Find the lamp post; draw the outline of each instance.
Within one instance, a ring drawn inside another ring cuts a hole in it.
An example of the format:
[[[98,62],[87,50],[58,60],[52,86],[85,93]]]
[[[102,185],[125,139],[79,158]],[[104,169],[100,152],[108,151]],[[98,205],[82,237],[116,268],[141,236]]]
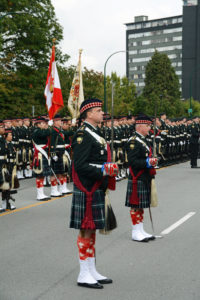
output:
[[[192,114],[192,72],[191,74],[189,82],[189,86],[190,98],[190,106],[188,110],[189,115],[191,118]]]
[[[117,51],[111,54],[107,59],[104,65],[104,112],[107,113],[107,97],[106,82],[106,66],[109,59],[114,55],[118,53],[127,52],[129,51],[123,50],[120,51]]]
[[[189,81],[189,86],[190,102],[190,106],[188,110],[189,116],[192,116],[192,82],[194,81],[192,81],[194,77],[195,72],[199,71],[200,68],[198,67],[200,66],[196,66],[190,74]]]

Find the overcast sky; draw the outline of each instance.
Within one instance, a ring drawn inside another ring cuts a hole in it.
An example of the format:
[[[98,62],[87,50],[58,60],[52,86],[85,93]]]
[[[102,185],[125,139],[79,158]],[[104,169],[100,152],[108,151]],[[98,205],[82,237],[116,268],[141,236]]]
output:
[[[145,15],[152,19],[160,18],[178,15],[182,15],[182,0],[52,0],[59,23],[63,26],[64,34],[64,39],[61,45],[63,52],[69,54],[70,58],[66,65],[77,65],[79,48],[83,48],[82,59],[82,66],[97,71],[103,72],[106,59],[114,52],[125,49],[126,26],[123,24],[134,22],[134,17],[140,15]],[[115,71],[120,76],[126,75],[126,68],[125,53],[119,53],[110,58],[107,64],[107,75]]]

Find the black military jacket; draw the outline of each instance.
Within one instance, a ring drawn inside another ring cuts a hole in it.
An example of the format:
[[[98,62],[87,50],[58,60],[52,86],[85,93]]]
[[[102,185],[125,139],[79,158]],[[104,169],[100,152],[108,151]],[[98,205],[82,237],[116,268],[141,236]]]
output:
[[[92,186],[94,185],[96,181],[103,179],[103,172],[101,171],[101,167],[103,163],[107,162],[107,155],[106,144],[105,139],[101,135],[101,131],[97,126],[96,130],[93,126],[86,122],[78,129],[73,138],[72,146],[73,152],[73,161],[75,170],[80,180],[83,185],[87,190],[91,190]],[[100,189],[105,190],[107,187],[108,179],[109,178],[105,177],[101,186],[100,185]],[[87,131],[87,127],[92,132],[98,135],[102,142],[100,142],[93,136]]]
[[[128,164],[131,167],[134,174],[136,177],[140,170],[144,169],[144,171],[142,175],[137,179],[139,180],[146,181],[150,181],[152,177],[149,173],[149,168],[147,168],[147,165],[146,160],[150,153],[150,147],[149,147],[145,138],[136,132],[134,136],[133,137],[129,139],[127,146]],[[133,176],[129,175],[130,179]]]
[[[191,123],[191,127],[190,131],[191,129],[191,134],[190,143],[194,144],[198,144],[199,136],[200,135],[199,126],[197,123],[193,123],[192,125]]]
[[[49,137],[51,132],[50,129],[44,129],[36,128],[33,132],[32,137],[33,141],[38,145],[46,145],[48,142],[48,137]]]
[[[6,165],[7,161],[7,145],[5,140],[1,134],[0,136],[0,186],[3,182],[2,169],[3,165]]]

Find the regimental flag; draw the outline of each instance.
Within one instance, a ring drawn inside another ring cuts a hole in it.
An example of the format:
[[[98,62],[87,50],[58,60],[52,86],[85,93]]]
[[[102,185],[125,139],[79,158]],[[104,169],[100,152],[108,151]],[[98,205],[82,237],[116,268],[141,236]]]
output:
[[[55,46],[53,45],[52,49],[52,53],[49,65],[48,73],[46,83],[44,94],[46,99],[46,104],[49,116],[49,119],[52,120],[54,116],[58,111],[64,107],[62,94],[61,89],[60,82],[57,70],[55,58]]]
[[[79,59],[78,63],[74,76],[72,84],[68,101],[68,108],[73,118],[74,119],[78,118],[80,113],[79,110],[81,104],[84,100],[83,86],[82,77],[81,61],[81,57],[82,49],[80,49],[79,52]]]

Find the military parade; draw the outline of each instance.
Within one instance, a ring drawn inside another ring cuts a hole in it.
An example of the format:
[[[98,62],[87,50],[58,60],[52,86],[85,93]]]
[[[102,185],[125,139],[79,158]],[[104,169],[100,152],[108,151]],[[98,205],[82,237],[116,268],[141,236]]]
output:
[[[48,200],[52,197],[56,197],[64,194],[71,193],[67,186],[71,179],[71,158],[72,160],[71,142],[75,134],[78,127],[71,124],[65,129],[65,123],[71,121],[70,116],[63,118],[59,115],[53,119],[55,126],[48,126],[48,116],[41,116],[37,118],[11,119],[1,120],[1,185],[11,184],[10,180],[6,181],[5,171],[9,178],[14,178],[13,181],[18,186],[20,184],[15,182],[26,178],[36,177],[37,194],[36,199],[40,201]],[[190,161],[191,168],[198,168],[197,161],[199,150],[199,136],[200,130],[199,117],[190,118],[182,117],[183,118],[173,119],[166,118],[164,122],[162,118],[156,118],[156,125],[155,144],[158,161],[156,168],[167,166],[187,161]],[[135,127],[137,116],[132,116],[120,116],[114,117],[113,156],[113,162],[117,163],[120,171],[116,177],[116,182],[128,177],[129,171],[128,167],[127,146],[130,142],[129,139],[135,135]],[[107,143],[111,145],[111,117],[104,114],[99,130]],[[151,118],[151,127],[149,132],[146,137],[148,144],[153,148],[153,143],[154,131],[153,126],[154,118]],[[51,192],[46,196],[43,191],[44,183],[46,179],[51,185]],[[10,207],[15,207],[2,202],[1,213]],[[49,165],[49,158],[51,162]]]
[[[200,0],[188,0],[183,2],[183,15],[151,21],[146,15],[135,16],[135,23],[126,23],[126,50],[116,50],[104,60],[104,72],[86,69],[90,59],[95,68],[95,59],[87,53],[88,49],[78,49],[78,65],[66,66],[70,56],[63,52],[60,42],[64,39],[64,28],[59,23],[54,10],[59,1],[51,0],[17,1],[4,1],[0,10],[0,209],[1,244],[0,300],[102,299],[177,300],[199,300],[199,251],[200,241],[198,233],[199,221],[198,216],[200,187],[199,183],[200,157],[200,106],[198,98],[198,59],[195,60],[195,70],[186,72],[190,55],[185,33],[188,14],[199,7]],[[114,70],[106,75],[107,62],[114,54],[126,53],[126,75],[120,78]],[[72,12],[78,22],[78,12],[83,9],[77,8]],[[90,28],[96,25],[90,13]],[[81,35],[85,36],[83,21]],[[64,4],[69,7],[69,0]]]

